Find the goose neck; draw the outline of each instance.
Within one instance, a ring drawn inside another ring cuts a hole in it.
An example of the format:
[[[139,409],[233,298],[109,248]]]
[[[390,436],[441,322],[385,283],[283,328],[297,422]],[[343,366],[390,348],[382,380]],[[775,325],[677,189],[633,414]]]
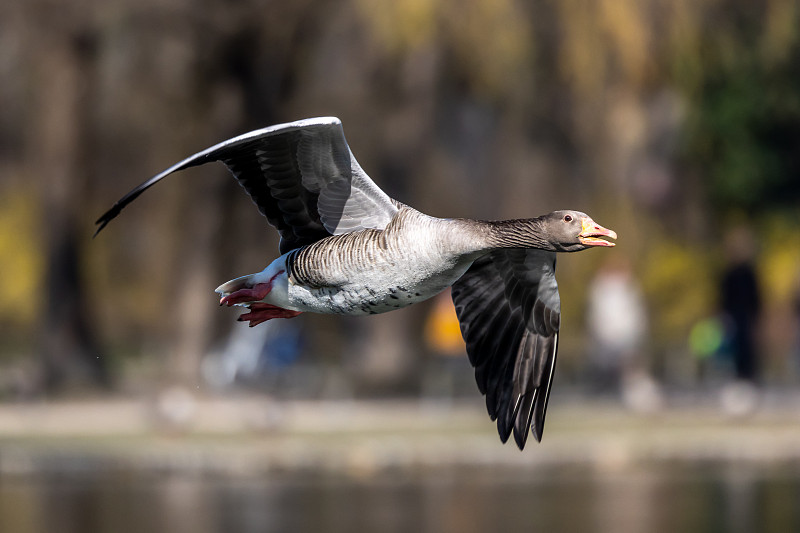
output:
[[[540,219],[532,218],[534,219],[520,219],[488,222],[489,236],[489,240],[492,247],[501,248],[532,248],[548,250],[554,250],[553,245],[545,238]]]

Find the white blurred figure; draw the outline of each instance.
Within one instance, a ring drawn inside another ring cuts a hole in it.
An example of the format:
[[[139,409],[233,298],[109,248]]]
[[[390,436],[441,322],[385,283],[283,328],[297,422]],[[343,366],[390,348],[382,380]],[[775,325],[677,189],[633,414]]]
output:
[[[239,324],[234,326],[229,337],[221,349],[210,353],[203,359],[201,371],[206,382],[216,389],[224,390],[238,384],[258,389],[265,387],[274,392],[286,384],[287,373],[294,368],[304,347],[302,331],[303,320],[272,320],[257,328],[249,327]]]
[[[598,392],[618,394],[627,406],[638,411],[652,411],[660,406],[660,393],[655,382],[636,364],[647,333],[647,317],[642,294],[625,259],[616,258],[601,269],[590,286],[588,306],[588,325],[591,341],[589,353],[589,369],[593,384]]]
[[[201,371],[204,378],[213,388],[221,390],[232,386],[237,379],[252,377],[257,371],[263,349],[273,331],[275,320],[260,328],[251,328],[236,324],[222,349],[210,353],[202,360]]]

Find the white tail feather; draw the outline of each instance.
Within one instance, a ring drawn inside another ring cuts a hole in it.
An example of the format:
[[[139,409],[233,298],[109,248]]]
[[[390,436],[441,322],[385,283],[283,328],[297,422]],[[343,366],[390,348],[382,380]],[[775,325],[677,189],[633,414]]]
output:
[[[233,279],[224,283],[215,289],[215,292],[223,296],[244,288],[250,288],[255,284],[250,281],[257,274],[250,274]]]

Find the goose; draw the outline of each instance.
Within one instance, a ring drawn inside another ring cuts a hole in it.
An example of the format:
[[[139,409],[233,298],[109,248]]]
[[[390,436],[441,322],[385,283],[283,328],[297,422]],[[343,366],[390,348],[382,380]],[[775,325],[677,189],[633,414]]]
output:
[[[333,116],[301,120],[260,129],[229,139],[184,159],[128,192],[97,220],[97,234],[141,193],[172,173],[214,161],[224,163],[272,226],[280,232],[279,256],[260,272],[238,277],[217,287],[221,305],[246,307],[239,320],[253,326],[274,318],[291,318],[303,313],[366,315],[387,312],[421,302],[449,288],[477,384],[504,444],[512,433],[521,451],[530,433],[540,442],[555,368],[560,324],[560,301],[555,275],[556,253],[613,246],[616,233],[597,224],[586,213],[561,209],[536,218],[496,221],[432,217],[391,198],[374,183],[357,162],[346,141],[341,121]]]

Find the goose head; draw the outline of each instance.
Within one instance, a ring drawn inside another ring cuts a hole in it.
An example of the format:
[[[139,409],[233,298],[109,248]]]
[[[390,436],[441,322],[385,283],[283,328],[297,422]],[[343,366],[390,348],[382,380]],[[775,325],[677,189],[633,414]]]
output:
[[[558,251],[570,252],[579,251],[595,246],[612,247],[616,244],[605,238],[616,239],[617,235],[614,231],[603,227],[598,224],[590,217],[584,213],[570,210],[558,210],[540,218],[540,227],[544,238]]]

